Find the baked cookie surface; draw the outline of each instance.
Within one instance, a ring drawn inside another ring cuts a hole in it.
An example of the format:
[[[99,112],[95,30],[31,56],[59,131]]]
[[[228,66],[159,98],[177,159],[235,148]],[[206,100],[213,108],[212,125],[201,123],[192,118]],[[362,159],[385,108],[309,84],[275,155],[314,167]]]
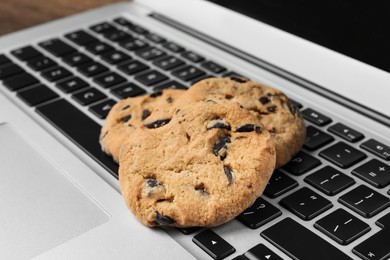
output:
[[[101,130],[100,137],[100,143],[103,151],[109,155],[111,155],[115,161],[119,161],[120,150],[127,137],[132,134],[135,130],[143,124],[143,121],[157,111],[169,110],[174,102],[185,90],[173,89],[167,89],[165,90],[146,95],[124,99],[115,104],[112,109],[111,109]]]
[[[263,124],[273,136],[275,142],[276,152],[276,168],[285,164],[301,149],[305,139],[306,131],[303,119],[298,108],[291,103],[286,95],[279,91],[261,84],[241,78],[210,78],[198,82],[186,91],[175,104],[176,106],[208,100],[220,103],[238,103],[255,114],[260,117]]]
[[[275,153],[274,142],[270,134],[263,126],[259,118],[237,104],[215,104],[211,102],[200,102],[186,106],[176,107],[169,119],[163,115],[160,119],[152,121],[145,120],[145,127],[139,127],[123,148],[120,158],[119,178],[122,195],[129,209],[147,226],[175,226],[179,227],[202,226],[215,226],[231,220],[252,204],[263,192],[275,167]]]

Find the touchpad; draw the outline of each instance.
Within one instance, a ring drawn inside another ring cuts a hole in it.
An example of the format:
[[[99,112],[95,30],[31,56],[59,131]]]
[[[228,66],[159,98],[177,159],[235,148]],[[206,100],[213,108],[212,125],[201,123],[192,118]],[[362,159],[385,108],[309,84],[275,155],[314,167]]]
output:
[[[96,204],[74,184],[63,175],[57,168],[22,137],[8,124],[0,124],[0,251],[3,259],[28,259],[40,254],[89,230],[108,221],[110,216]]]

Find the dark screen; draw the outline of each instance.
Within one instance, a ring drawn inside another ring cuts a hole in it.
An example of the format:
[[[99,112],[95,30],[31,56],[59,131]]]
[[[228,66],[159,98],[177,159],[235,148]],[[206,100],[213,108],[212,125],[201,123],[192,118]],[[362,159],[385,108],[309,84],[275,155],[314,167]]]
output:
[[[390,72],[390,1],[374,1],[340,0],[319,1],[313,0],[210,0],[210,1],[234,10],[273,26],[301,37],[381,69]]]

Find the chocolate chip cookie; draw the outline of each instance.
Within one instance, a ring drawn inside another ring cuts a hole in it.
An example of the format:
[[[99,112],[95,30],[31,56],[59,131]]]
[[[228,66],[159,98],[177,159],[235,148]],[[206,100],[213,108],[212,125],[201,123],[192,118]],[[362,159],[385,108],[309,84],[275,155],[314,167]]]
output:
[[[138,128],[124,146],[120,157],[119,178],[121,191],[125,201],[130,210],[147,226],[175,226],[180,227],[203,226],[215,226],[231,220],[252,204],[262,193],[274,169],[276,158],[273,138],[257,116],[235,103],[229,104],[216,104],[212,102],[202,101],[197,103],[175,107],[170,116],[161,112],[161,117],[147,118],[144,122],[144,126]]]
[[[164,111],[169,109],[177,98],[184,92],[184,90],[174,89],[167,89],[165,90],[142,96],[124,99],[115,104],[109,113],[101,130],[100,141],[101,146],[104,152],[112,156],[114,160],[118,162],[121,147],[127,137],[133,133],[143,122],[147,118],[157,111]]]
[[[301,115],[299,109],[290,102],[287,96],[280,91],[252,81],[242,78],[231,77],[233,78],[212,78],[203,80],[195,84],[184,94],[180,98],[175,105],[194,103],[200,101],[211,101],[219,103],[232,103],[237,102],[260,118],[263,124],[273,136],[276,148],[276,167],[280,167],[289,161],[302,147],[306,133],[306,129]]]

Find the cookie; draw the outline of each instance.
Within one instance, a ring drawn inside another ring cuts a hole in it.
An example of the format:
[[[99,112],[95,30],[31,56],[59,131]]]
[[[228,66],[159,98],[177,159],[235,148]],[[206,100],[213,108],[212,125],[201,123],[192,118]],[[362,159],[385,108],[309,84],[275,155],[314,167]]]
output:
[[[260,117],[263,124],[273,136],[275,142],[277,158],[276,167],[279,167],[287,163],[297,152],[301,150],[306,134],[306,129],[301,115],[299,109],[290,102],[287,96],[280,91],[271,88],[258,83],[241,78],[231,77],[233,78],[211,78],[203,80],[195,84],[184,94],[180,98],[175,105],[178,106],[185,104],[194,103],[200,101],[213,101],[219,103],[232,103],[237,102],[247,109],[251,111],[256,115]]]
[[[163,110],[167,110],[184,91],[185,90],[173,89],[167,89],[165,90],[146,95],[125,99],[120,101],[111,109],[101,130],[100,137],[100,143],[104,152],[112,156],[114,160],[118,162],[121,147],[126,138],[134,132],[143,122],[147,118],[157,111]]]
[[[231,220],[252,204],[262,193],[274,169],[276,157],[273,139],[257,117],[247,110],[242,108],[239,104],[216,104],[212,102],[199,102],[185,106],[181,106],[172,111],[171,118],[162,113],[161,119],[145,120],[143,127],[139,127],[124,146],[120,158],[119,177],[121,192],[129,209],[147,226],[175,226],[180,227],[203,226],[215,226]]]

